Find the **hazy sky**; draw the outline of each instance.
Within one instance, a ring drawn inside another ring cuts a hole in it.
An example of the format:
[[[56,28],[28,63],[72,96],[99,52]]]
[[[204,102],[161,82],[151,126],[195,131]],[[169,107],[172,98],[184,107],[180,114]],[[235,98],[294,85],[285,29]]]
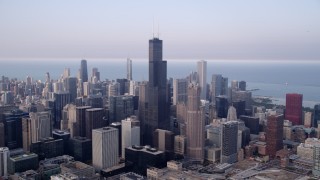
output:
[[[152,36],[154,19],[155,34],[158,35],[158,23],[161,38],[164,44],[164,59],[171,59],[276,59],[320,59],[320,0],[171,0],[115,0],[111,1],[103,0],[54,0],[50,1],[38,0],[0,0],[0,60],[10,59],[55,58],[59,59],[68,58],[124,58],[128,56],[134,58],[148,58],[148,41]]]

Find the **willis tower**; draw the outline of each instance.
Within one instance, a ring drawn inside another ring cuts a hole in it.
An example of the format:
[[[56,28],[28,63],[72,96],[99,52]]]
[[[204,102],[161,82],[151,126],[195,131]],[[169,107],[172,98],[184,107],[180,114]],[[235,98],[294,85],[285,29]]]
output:
[[[169,129],[169,114],[168,116],[169,109],[169,105],[167,93],[167,61],[162,61],[162,41],[158,38],[154,38],[149,41],[149,80],[147,88],[146,98],[148,102],[145,110],[147,112],[145,113],[146,117],[141,117],[142,129],[142,141],[144,145],[153,145],[153,136],[155,129],[159,128],[162,129]]]

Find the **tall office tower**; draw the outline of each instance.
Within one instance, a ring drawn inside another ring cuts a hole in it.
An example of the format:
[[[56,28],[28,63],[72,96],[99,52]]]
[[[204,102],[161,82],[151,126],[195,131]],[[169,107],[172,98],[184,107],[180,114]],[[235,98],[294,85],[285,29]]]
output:
[[[228,98],[226,96],[222,95],[215,97],[216,107],[217,116],[220,118],[227,118],[228,108],[229,104],[228,106]]]
[[[286,106],[285,115],[285,119],[290,120],[293,124],[294,125],[301,125],[302,123],[302,107],[303,95],[301,94],[286,94]]]
[[[64,92],[56,92],[58,93],[54,93],[54,103],[55,101],[54,109],[54,113],[53,115],[55,120],[54,123],[54,127],[58,129],[60,129],[61,122],[60,122],[62,119],[62,111],[65,105],[69,104],[70,102],[70,93]]]
[[[169,129],[169,105],[167,93],[167,62],[162,60],[162,40],[156,38],[152,38],[154,39],[149,40],[149,75],[148,90],[147,109],[148,113],[146,117],[141,118],[142,129],[143,135],[143,144],[153,145],[153,134],[154,130],[158,128],[165,129]]]
[[[258,135],[259,133],[259,118],[257,117],[253,117],[242,115],[240,116],[240,120],[244,121],[246,128],[247,126],[250,130],[250,134],[254,134]]]
[[[46,112],[42,112],[32,113],[34,112],[28,113],[30,117],[22,118],[22,120],[23,148],[26,152],[30,151],[30,147],[31,143],[35,143],[41,140],[41,139],[51,137],[52,135],[51,113],[48,111]]]
[[[123,94],[127,93],[128,89],[128,80],[126,79],[116,79],[116,82],[119,83],[119,90],[118,88],[119,92],[119,95],[125,95]]]
[[[114,122],[110,124],[110,128],[111,127],[118,129],[118,134],[119,144],[118,149],[119,153],[119,157],[121,156],[122,152],[121,148],[122,146],[122,127],[121,122]]]
[[[98,170],[100,170],[111,167],[118,164],[118,158],[119,160],[118,153],[118,142],[119,144],[118,135],[118,131],[116,128],[108,127],[103,127],[105,128],[96,129],[92,131],[92,149],[93,155],[92,159],[93,159],[92,163],[94,167]]]
[[[96,77],[96,80],[99,81],[100,79],[100,71],[99,73],[98,68],[92,68],[91,82],[94,82],[94,77]]]
[[[318,121],[320,124],[320,104],[316,104],[314,107],[313,119],[312,126],[317,128],[318,126]]]
[[[234,90],[238,90],[239,86],[239,84],[237,80],[232,80],[231,83],[231,89]]]
[[[239,90],[242,91],[246,91],[246,81],[240,81],[239,84]]]
[[[237,112],[237,117],[241,117],[239,116],[247,114],[246,113],[245,108],[246,110],[246,102],[242,100],[238,100],[240,101],[232,101],[233,108],[234,106]]]
[[[237,114],[236,109],[232,106],[230,106],[228,110],[227,119],[227,121],[237,121]]]
[[[205,124],[204,119],[203,109],[199,107],[201,106],[200,97],[201,89],[199,85],[195,83],[190,83],[188,86],[188,93],[187,114],[186,128],[187,146],[187,154],[189,158],[197,160],[203,160],[204,156],[204,143],[205,139],[204,134],[205,133],[204,128]]]
[[[114,83],[110,83],[108,86],[108,97],[115,96],[119,96],[120,94],[120,83],[116,82],[112,82]]]
[[[5,145],[5,137],[4,124],[2,123],[0,123],[0,147],[4,147]]]
[[[320,145],[316,144],[313,148],[313,163],[312,174],[317,177],[319,177],[320,175]]]
[[[77,78],[75,77],[67,77],[65,80],[65,90],[70,93],[70,102],[75,102],[75,100],[77,97]]]
[[[139,86],[139,102],[138,119],[140,120],[141,126],[141,142],[143,145],[144,135],[144,122],[146,121],[148,113],[147,104],[148,106],[148,83],[146,82],[142,82]]]
[[[63,78],[65,79],[69,77],[70,77],[70,68],[65,68],[63,74]]]
[[[156,129],[154,133],[154,147],[161,151],[172,153],[174,152],[174,133],[170,131],[161,129]]]
[[[312,112],[304,112],[304,126],[308,128],[310,128],[312,125]]]
[[[132,80],[132,60],[129,58],[127,58],[127,80],[130,81]]]
[[[93,108],[91,109],[86,109],[85,113],[86,115],[85,122],[86,120],[85,126],[86,134],[85,134],[88,139],[92,139],[92,130],[94,129],[101,128],[106,125],[108,125],[103,121],[105,121],[104,119],[105,113],[103,108]]]
[[[5,132],[4,130],[5,136],[5,146],[9,148],[10,150],[23,147],[22,138],[22,118],[29,116],[27,115],[29,114],[21,111],[22,110],[16,109],[10,112],[6,112],[2,115],[4,126]]]
[[[8,160],[10,156],[10,153],[9,148],[5,147],[0,147],[0,178],[2,177],[7,178],[8,176]]]
[[[232,90],[231,88],[231,96],[232,102],[235,101],[245,101],[245,108],[248,109],[252,109],[252,92],[248,91],[240,91]]]
[[[71,155],[76,161],[87,162],[92,160],[92,140],[84,137],[82,137],[76,136],[78,137],[71,138],[69,141],[69,146],[68,144],[69,151],[69,155]]]
[[[91,106],[79,106],[81,107],[76,107],[76,119],[78,126],[78,135],[81,137],[86,137],[86,110],[91,108]]]
[[[186,79],[175,79],[173,83],[173,105],[177,105],[179,103],[187,103],[187,94],[188,80]]]
[[[267,119],[266,138],[266,150],[268,155],[272,158],[273,158],[277,155],[276,154],[277,151],[282,149],[283,147],[283,123],[284,125],[283,115],[269,115]]]
[[[115,122],[119,122],[124,119],[132,115],[134,115],[134,101],[133,97],[135,96],[130,96],[125,95],[121,96],[111,96],[109,99],[109,121],[110,123]]]
[[[83,96],[87,96],[86,97],[92,94],[92,84],[89,82],[83,82]]]
[[[26,154],[21,154],[9,157],[8,162],[8,173],[12,174],[29,170],[37,170],[39,166],[38,155],[37,155],[33,153],[30,153]]]
[[[182,135],[177,135],[175,136],[174,137],[174,152],[177,154],[181,155],[185,155],[186,153],[186,137]]]
[[[210,92],[211,100],[214,104],[215,102],[215,97],[219,96],[220,94],[221,96],[222,86],[222,75],[218,74],[213,74],[212,76],[211,85],[210,89],[211,93]]]
[[[228,94],[228,78],[226,77],[222,77],[222,79],[221,84],[222,82],[221,87],[221,95],[223,95],[227,96]]]
[[[87,61],[85,60],[81,60],[80,74],[80,78],[82,81],[83,82],[88,82],[88,78],[87,65]]]
[[[197,62],[197,71],[199,78],[199,83],[201,91],[200,98],[204,100],[208,99],[207,98],[206,96],[207,92],[207,79],[206,81],[207,75],[207,61],[202,60]]]
[[[221,124],[222,135],[221,136],[221,158],[220,163],[227,163],[231,164],[236,162],[237,160],[237,155],[238,127],[238,122],[236,121],[229,121]]]
[[[122,158],[125,158],[125,148],[130,147],[133,145],[135,145],[139,146],[140,144],[140,123],[135,116],[132,116],[121,121],[122,131],[121,129],[122,137],[122,141],[121,139],[122,145],[121,149],[122,153]]]

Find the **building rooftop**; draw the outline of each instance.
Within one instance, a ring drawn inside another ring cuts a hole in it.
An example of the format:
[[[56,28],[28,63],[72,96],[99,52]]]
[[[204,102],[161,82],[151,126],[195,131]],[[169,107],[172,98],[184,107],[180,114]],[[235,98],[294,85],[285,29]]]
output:
[[[29,153],[31,154],[25,154],[19,155],[12,157],[9,158],[13,161],[18,161],[25,160],[31,158],[36,158],[34,157],[38,158],[38,155],[34,153]]]

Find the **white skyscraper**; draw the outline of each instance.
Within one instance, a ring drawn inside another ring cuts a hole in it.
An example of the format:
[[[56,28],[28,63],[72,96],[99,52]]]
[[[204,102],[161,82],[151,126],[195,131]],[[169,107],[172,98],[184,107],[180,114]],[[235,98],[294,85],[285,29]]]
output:
[[[0,147],[0,177],[5,177],[5,179],[8,175],[8,160],[10,153],[9,149],[6,147]]]
[[[197,62],[197,71],[199,78],[199,83],[201,90],[200,98],[203,99],[207,99],[206,95],[207,93],[207,79],[206,81],[207,75],[207,61],[202,60]]]
[[[140,145],[140,123],[136,118],[135,116],[131,117],[130,117],[123,120],[121,125],[122,127],[121,131],[122,135],[121,134],[122,140],[121,142],[122,144],[121,148],[122,152],[122,158],[125,158],[125,148],[134,145]]]
[[[109,168],[118,164],[119,157],[117,156],[119,155],[118,148],[119,141],[118,136],[118,129],[111,127],[103,127],[105,128],[95,129],[92,132],[92,158],[93,166],[98,170]]]
[[[230,106],[228,110],[227,119],[227,121],[237,121],[237,114],[236,109],[232,106]]]
[[[132,80],[132,60],[128,58],[127,61],[127,80],[130,81]]]
[[[42,138],[52,137],[51,136],[52,132],[51,125],[51,116],[50,112],[43,112],[31,113],[33,112],[29,113],[29,114],[31,121],[30,120],[31,126],[32,131],[31,129],[32,137],[31,135],[32,141],[32,143],[34,143],[38,141]]]

